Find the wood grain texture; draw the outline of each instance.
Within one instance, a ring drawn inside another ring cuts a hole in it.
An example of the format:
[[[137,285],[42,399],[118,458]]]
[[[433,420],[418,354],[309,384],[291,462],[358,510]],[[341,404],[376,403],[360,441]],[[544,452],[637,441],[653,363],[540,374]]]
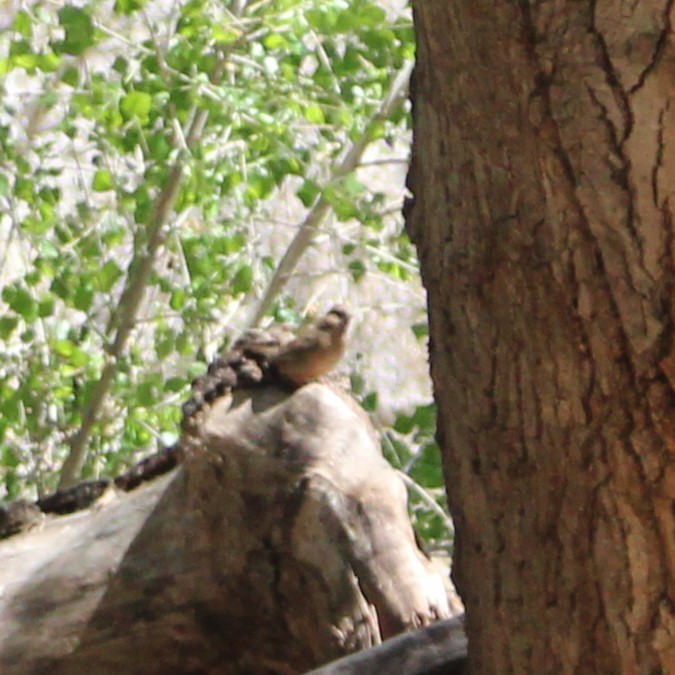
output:
[[[271,387],[221,397],[203,413],[199,438],[192,438],[182,467],[125,495],[111,492],[89,510],[61,517],[48,517],[42,528],[11,537],[0,545],[0,673],[69,673],[301,673],[330,660],[380,642],[382,638],[450,615],[442,580],[416,545],[407,512],[404,485],[382,457],[370,422],[354,402],[324,384],[310,384],[292,393]]]
[[[675,353],[674,240],[675,139],[673,2],[650,0],[638,3],[471,2],[431,0],[414,4],[419,51],[413,86],[414,145],[410,184],[415,200],[408,203],[408,230],[417,245],[429,300],[432,368],[446,478],[456,530],[454,577],[466,606],[472,673],[675,673],[675,410],[671,355]]]

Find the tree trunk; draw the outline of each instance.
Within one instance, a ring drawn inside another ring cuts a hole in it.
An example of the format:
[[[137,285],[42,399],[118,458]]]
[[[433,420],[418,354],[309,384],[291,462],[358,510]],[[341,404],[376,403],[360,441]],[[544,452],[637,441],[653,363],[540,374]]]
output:
[[[473,673],[675,673],[675,381],[673,223],[675,176],[675,54],[672,1],[556,3],[425,0],[414,5],[419,54],[413,82],[414,144],[407,229],[417,245],[429,300],[432,372],[439,411],[439,434],[456,534],[454,577],[466,606],[471,667]]]

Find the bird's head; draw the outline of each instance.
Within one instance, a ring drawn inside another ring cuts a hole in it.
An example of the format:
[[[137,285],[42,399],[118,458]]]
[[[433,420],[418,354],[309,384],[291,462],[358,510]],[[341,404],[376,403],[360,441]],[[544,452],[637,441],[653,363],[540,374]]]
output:
[[[349,323],[350,317],[346,309],[340,305],[336,305],[330,309],[318,324],[319,330],[328,331],[335,334],[342,335],[345,331]]]

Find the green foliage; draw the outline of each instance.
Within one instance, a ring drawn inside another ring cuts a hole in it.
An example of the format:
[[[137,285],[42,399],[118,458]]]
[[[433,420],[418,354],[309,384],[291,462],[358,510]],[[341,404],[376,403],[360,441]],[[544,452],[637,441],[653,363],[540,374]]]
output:
[[[216,333],[221,343],[223,315],[259,296],[274,270],[275,261],[262,255],[253,223],[267,220],[278,188],[291,186],[299,202],[309,209],[323,199],[338,223],[360,220],[359,233],[343,246],[344,267],[356,282],[372,271],[405,281],[416,275],[415,255],[407,239],[387,225],[384,198],[352,167],[334,172],[352,143],[392,144],[408,127],[407,109],[399,104],[386,119],[377,116],[397,74],[415,53],[410,19],[391,22],[373,0],[278,0],[250,4],[239,17],[221,0],[187,0],[177,3],[143,0],[116,0],[112,7],[98,3],[35,3],[15,13],[9,29],[0,34],[0,282],[0,484],[8,496],[54,488],[71,439],[94,400],[95,386],[113,353],[116,373],[98,412],[83,471],[84,476],[116,473],[159,444],[175,440],[189,381],[204,367],[198,352]],[[438,489],[438,464],[421,438],[419,411],[408,435],[421,448],[398,462],[426,490]],[[152,272],[141,280],[142,301],[131,317],[133,332],[116,354],[129,288],[149,256]],[[283,295],[268,310],[277,320],[297,322],[299,315],[291,300]],[[364,397],[365,407],[377,408],[377,396]],[[403,432],[391,431],[397,443],[406,446]]]
[[[447,516],[447,505],[439,449],[434,438],[436,426],[436,409],[434,403],[417,407],[412,415],[399,414],[392,429],[387,431],[383,445],[385,454],[393,465],[399,469],[412,480],[411,502],[414,521],[417,530],[430,547],[447,550],[452,546],[452,529]]]

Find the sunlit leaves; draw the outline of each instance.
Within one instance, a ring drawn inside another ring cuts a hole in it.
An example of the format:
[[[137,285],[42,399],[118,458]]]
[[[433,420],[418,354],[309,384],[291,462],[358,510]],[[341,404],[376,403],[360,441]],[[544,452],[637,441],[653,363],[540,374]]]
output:
[[[58,69],[61,62],[60,57],[56,54],[50,51],[43,51],[39,52],[34,50],[29,40],[21,39],[11,42],[9,48],[9,56],[5,59],[0,59],[0,74],[8,72],[16,68],[21,68],[32,74],[38,70],[45,72],[52,72]]]
[[[357,280],[374,271],[403,279],[411,264],[406,247],[383,224],[383,201],[355,171],[335,178],[333,172],[351,141],[389,139],[407,125],[406,110],[398,111],[396,121],[371,123],[397,70],[414,50],[409,19],[392,24],[381,8],[370,0],[274,0],[246,5],[242,17],[232,17],[230,5],[214,0],[182,0],[164,5],[143,0],[116,0],[112,3],[81,2],[22,5],[0,37],[0,73],[17,82],[30,81],[18,98],[5,91],[0,99],[0,208],[12,235],[12,261],[19,269],[3,281],[0,323],[0,370],[12,374],[12,387],[0,385],[0,441],[6,443],[8,427],[19,445],[53,458],[30,478],[20,470],[31,457],[0,446],[0,465],[13,466],[2,478],[6,491],[32,482],[50,486],[66,450],[65,440],[77,429],[117,333],[113,316],[129,274],[139,267],[129,262],[144,255],[152,229],[162,216],[162,195],[177,172],[176,198],[161,231],[165,237],[133,323],[130,347],[117,361],[114,382],[91,442],[92,454],[86,466],[87,475],[116,471],[176,432],[188,380],[204,368],[200,351],[213,330],[222,330],[228,310],[264,288],[277,263],[250,224],[270,220],[269,234],[275,228],[268,201],[288,185],[307,210],[322,198],[339,224],[361,221],[365,233],[345,247],[344,269]],[[275,318],[297,324],[301,318],[291,299],[283,298],[272,308]],[[368,393],[363,403],[375,411],[378,396]]]

